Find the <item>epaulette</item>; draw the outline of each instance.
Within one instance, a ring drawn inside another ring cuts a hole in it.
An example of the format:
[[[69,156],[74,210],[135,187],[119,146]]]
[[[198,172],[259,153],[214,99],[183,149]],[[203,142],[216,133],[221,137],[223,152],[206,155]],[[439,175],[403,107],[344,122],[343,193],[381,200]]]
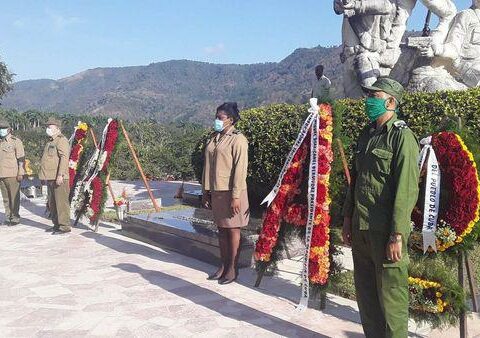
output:
[[[229,131],[225,134],[228,136],[240,135],[241,133],[242,135],[241,131],[240,131],[236,129],[235,129],[231,131]]]
[[[407,129],[408,127],[408,126],[405,121],[401,120],[397,120],[399,121],[395,121],[393,124],[396,128],[400,130]]]

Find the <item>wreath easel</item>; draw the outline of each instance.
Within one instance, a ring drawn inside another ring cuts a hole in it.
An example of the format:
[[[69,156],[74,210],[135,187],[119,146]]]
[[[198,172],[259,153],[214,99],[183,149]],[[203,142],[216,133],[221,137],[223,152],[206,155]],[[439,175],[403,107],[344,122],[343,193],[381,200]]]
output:
[[[119,130],[123,134],[137,169],[141,176],[145,187],[146,188],[155,210],[159,212],[160,208],[153,194],[152,190],[141,165],[133,145],[122,121],[118,120],[109,119],[104,131],[101,142],[98,142],[91,126],[88,127],[90,137],[94,145],[95,150],[89,161],[87,168],[87,172],[83,173],[82,178],[76,182],[72,199],[72,205],[75,210],[75,221],[73,226],[75,227],[83,216],[89,212],[89,223],[87,227],[94,232],[98,231],[100,217],[103,210],[103,203],[98,204],[98,200],[105,192],[105,188],[115,202],[115,197],[110,180],[110,176],[109,164],[115,148],[118,142]],[[92,200],[96,201],[92,216],[92,207],[90,204]],[[100,178],[99,175],[105,175],[104,184]],[[105,149],[106,144],[112,149]],[[112,136],[113,140],[107,138]],[[93,192],[96,196],[92,197]],[[92,189],[92,184],[95,185]]]

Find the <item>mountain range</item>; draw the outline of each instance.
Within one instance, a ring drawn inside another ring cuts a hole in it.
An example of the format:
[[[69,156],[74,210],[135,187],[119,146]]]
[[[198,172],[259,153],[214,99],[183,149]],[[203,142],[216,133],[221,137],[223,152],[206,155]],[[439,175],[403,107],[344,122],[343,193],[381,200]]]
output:
[[[237,101],[242,109],[276,102],[299,103],[306,102],[315,79],[314,69],[317,64],[324,64],[325,73],[332,81],[332,93],[335,98],[343,96],[341,81],[341,65],[339,61],[340,47],[317,47],[313,48],[299,48],[280,62],[243,65],[231,64],[216,64],[185,60],[177,60],[155,63],[144,66],[137,66],[113,68],[95,68],[58,80],[45,79],[20,81],[14,84],[13,90],[5,96],[1,103],[3,108],[13,108],[21,111],[32,110],[77,114],[103,115],[116,116],[127,119],[154,119],[161,122],[186,121],[205,123],[211,120],[216,107],[224,101]]]

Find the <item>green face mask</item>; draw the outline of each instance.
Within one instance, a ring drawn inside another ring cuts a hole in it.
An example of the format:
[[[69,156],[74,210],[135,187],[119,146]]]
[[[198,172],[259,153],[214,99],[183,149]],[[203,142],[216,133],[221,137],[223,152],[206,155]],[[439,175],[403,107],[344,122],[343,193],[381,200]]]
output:
[[[367,97],[365,101],[365,112],[367,115],[370,121],[375,121],[381,116],[387,112],[386,104],[386,100],[381,98],[373,97]]]

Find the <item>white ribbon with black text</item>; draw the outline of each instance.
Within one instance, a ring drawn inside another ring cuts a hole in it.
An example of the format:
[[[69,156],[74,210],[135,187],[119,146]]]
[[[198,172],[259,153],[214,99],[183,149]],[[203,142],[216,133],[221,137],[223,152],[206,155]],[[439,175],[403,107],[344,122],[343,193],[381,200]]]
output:
[[[311,241],[315,218],[317,194],[318,168],[318,157],[319,125],[319,110],[316,99],[310,99],[311,108],[309,110],[313,116],[313,122],[311,126],[310,166],[309,167],[308,196],[308,214],[305,237],[305,250],[303,260],[301,298],[297,310],[302,311],[308,307],[310,282],[309,284],[309,261],[311,245]]]
[[[427,252],[430,246],[436,253],[436,231],[439,212],[441,173],[437,158],[431,143],[432,138],[431,136],[421,140],[420,143],[423,147],[420,154],[419,167],[421,172],[426,161],[426,171],[427,171],[425,187],[425,200],[424,205],[422,234],[423,238],[423,249],[424,253]]]
[[[300,131],[295,142],[292,147],[288,155],[280,173],[277,181],[274,187],[268,195],[264,199],[261,203],[261,205],[267,203],[267,208],[272,203],[278,193],[284,177],[287,171],[291,164],[296,153],[302,144],[310,129],[314,119],[317,114],[318,116],[318,106],[316,106],[316,112],[313,106],[307,111],[310,113],[302,126]]]
[[[318,158],[319,120],[319,109],[316,98],[311,98],[310,103],[309,114],[303,125],[295,142],[286,160],[278,178],[277,182],[272,190],[262,202],[261,204],[265,203],[269,206],[275,198],[282,183],[283,178],[291,164],[296,153],[302,144],[309,131],[311,132],[310,159],[308,189],[308,214],[305,237],[305,245],[306,245],[303,262],[302,277],[302,289],[301,298],[297,310],[301,311],[308,307],[309,293],[309,260],[312,236],[315,217],[318,173]]]

